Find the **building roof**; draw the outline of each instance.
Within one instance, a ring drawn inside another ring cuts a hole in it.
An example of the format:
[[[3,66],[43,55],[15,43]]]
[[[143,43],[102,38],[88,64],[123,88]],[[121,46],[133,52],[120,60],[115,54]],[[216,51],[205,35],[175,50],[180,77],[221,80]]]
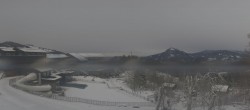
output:
[[[52,74],[50,78],[41,78],[44,80],[48,80],[53,81],[61,79],[61,76],[53,74]]]
[[[11,52],[15,51],[13,47],[0,47],[1,50],[7,52]]]
[[[46,72],[54,70],[51,68],[47,68],[43,67],[45,68],[36,68],[34,69],[40,72]]]
[[[215,85],[213,86],[212,87],[212,91],[217,92],[227,92],[229,87],[228,85]]]
[[[52,59],[57,58],[67,58],[68,56],[64,54],[48,54],[46,55],[47,57],[48,58]]]
[[[17,48],[21,50],[21,51],[28,52],[33,52],[42,53],[46,53],[46,51],[38,48]]]
[[[163,85],[164,87],[173,88],[177,85],[176,84],[170,83],[164,83]]]

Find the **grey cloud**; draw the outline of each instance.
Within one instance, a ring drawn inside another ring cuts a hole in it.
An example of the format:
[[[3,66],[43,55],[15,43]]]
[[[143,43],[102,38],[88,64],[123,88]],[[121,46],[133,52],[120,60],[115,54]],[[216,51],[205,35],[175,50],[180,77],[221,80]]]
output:
[[[248,41],[246,36],[250,31],[250,16],[249,12],[250,8],[248,5],[250,1],[244,0],[239,1],[231,0],[144,0],[0,0],[0,41],[10,40],[22,43],[27,43],[59,50],[67,52],[111,52],[126,53],[132,51],[140,53],[152,53],[158,51],[163,51],[170,47],[174,47],[189,51],[197,51],[205,49],[222,49],[241,50],[245,49]]]

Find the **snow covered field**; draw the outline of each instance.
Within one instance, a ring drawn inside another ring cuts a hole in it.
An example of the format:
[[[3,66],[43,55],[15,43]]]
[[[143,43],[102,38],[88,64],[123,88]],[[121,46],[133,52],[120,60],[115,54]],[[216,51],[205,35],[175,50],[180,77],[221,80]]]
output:
[[[68,102],[50,99],[38,96],[32,95],[28,93],[18,90],[9,86],[9,79],[11,78],[5,78],[0,80],[0,110],[153,110],[156,108],[152,107],[146,107],[134,108],[130,106],[126,107],[106,106],[101,106],[93,105],[82,103],[78,103]],[[70,94],[75,96],[77,94],[82,97],[86,97],[94,99],[102,100],[104,99],[110,101],[136,101],[140,102],[144,101],[144,100],[136,98],[127,94],[124,94],[118,91],[106,88],[105,84],[101,85],[99,84],[101,83],[86,83],[90,86],[85,89],[87,90],[85,95],[81,94],[82,90],[69,89],[68,94],[69,96]],[[237,105],[223,106],[219,110],[250,110],[250,106],[245,106],[235,104]],[[185,103],[181,102],[172,105],[172,110],[186,110]],[[192,110],[207,110],[207,108],[195,108]],[[79,83],[84,83],[82,82],[76,82]],[[94,88],[89,88],[92,86]],[[100,92],[104,92],[102,93],[100,95]]]
[[[87,76],[75,76],[71,77],[74,78],[76,80],[85,82],[89,82],[102,83],[107,82],[105,81],[107,80],[103,79],[97,77]]]
[[[144,91],[136,92],[136,93],[131,90],[121,79],[117,78],[104,79],[96,77],[89,76],[83,77],[85,76],[73,76],[73,78],[79,82],[84,82],[81,84],[90,84],[93,86],[93,85],[95,86],[99,84],[92,84],[93,83],[102,83],[102,89],[103,87],[103,83],[106,83],[105,86],[108,86],[108,87],[114,89],[111,91],[121,92],[126,93],[128,95],[133,96],[134,99],[136,97],[145,101],[146,98],[149,98],[151,100],[155,100],[151,97],[155,94],[154,93],[153,91]],[[74,91],[72,92],[73,89],[72,88],[69,92],[69,93],[73,93]],[[75,89],[76,91],[80,91],[79,93],[82,91]],[[82,96],[83,96],[83,94],[79,94]],[[89,88],[87,89],[91,89],[93,88]],[[104,88],[107,89],[106,87]],[[73,96],[75,96],[74,94]]]
[[[0,80],[0,94],[1,92],[0,99],[0,110],[154,110],[154,108],[150,107],[132,108],[134,107],[123,107],[105,106],[100,106],[92,105],[81,103],[73,103],[55,100],[45,98],[33,95],[30,94],[16,89],[9,86],[8,81],[8,79],[4,78],[5,79]]]
[[[136,93],[131,90],[124,82],[124,81],[121,80],[117,78],[112,78],[107,81],[108,85],[112,88],[121,88],[124,90],[122,91],[127,91],[127,92],[136,94],[136,95],[141,97],[148,98],[151,100],[155,100],[154,99],[152,96],[154,95],[154,92],[152,91],[144,91],[136,92]]]
[[[84,89],[81,89],[69,87],[64,87],[68,90],[65,91],[65,95],[71,97],[77,97],[89,99],[104,101],[121,102],[146,102],[145,100],[141,99],[125,93],[116,89],[110,89],[106,84],[102,83],[94,83],[82,82],[76,81],[78,82],[71,82],[74,83],[81,84],[85,84],[88,86]]]

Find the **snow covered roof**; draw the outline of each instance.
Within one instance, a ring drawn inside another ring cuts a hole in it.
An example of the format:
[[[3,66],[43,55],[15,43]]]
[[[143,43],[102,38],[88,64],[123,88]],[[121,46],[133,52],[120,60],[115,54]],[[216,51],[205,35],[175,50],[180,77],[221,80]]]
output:
[[[212,91],[217,92],[227,92],[229,87],[228,85],[215,85],[213,86],[212,87]]]
[[[87,60],[85,55],[80,53],[71,53],[69,54],[81,61],[86,61]]]
[[[54,81],[62,78],[60,77],[62,76],[60,76],[53,74],[52,74],[50,78],[42,78],[43,80],[47,80]]]
[[[52,58],[50,59],[57,58],[67,58],[68,56],[64,54],[47,54],[47,56],[46,54],[47,58]]]
[[[36,68],[37,71],[42,72],[52,71],[54,69],[50,68]]]
[[[53,74],[59,75],[60,74],[70,74],[74,73],[74,71],[68,70],[59,70],[61,71],[57,71]]]
[[[0,47],[0,48],[2,51],[11,52],[15,51],[13,47]]]
[[[31,45],[29,45],[29,48],[34,48],[42,50],[48,53],[51,52],[55,52],[53,50],[44,48],[38,47]]]
[[[27,52],[34,52],[45,53],[47,51],[37,48],[18,48],[22,51]]]
[[[69,53],[73,56],[77,56],[88,57],[104,57],[104,55],[99,53]]]
[[[164,87],[173,88],[177,85],[176,84],[170,83],[164,83],[164,85],[163,83]]]

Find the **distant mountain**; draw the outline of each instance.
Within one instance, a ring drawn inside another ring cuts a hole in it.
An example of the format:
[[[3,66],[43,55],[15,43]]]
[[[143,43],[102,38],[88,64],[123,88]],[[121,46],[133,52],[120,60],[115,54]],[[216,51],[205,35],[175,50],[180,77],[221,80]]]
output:
[[[183,51],[181,51],[177,49],[173,48],[170,48],[168,49],[164,52],[157,54],[145,57],[143,59],[144,62],[149,63],[163,64],[170,63],[190,63],[192,60],[192,56],[189,56],[191,55]]]
[[[240,61],[245,55],[243,52],[237,51],[221,50],[206,50],[204,51],[191,54],[195,60],[195,61],[204,62],[218,61],[228,63],[232,63]]]
[[[170,48],[163,52],[158,54],[152,55],[142,58],[142,62],[144,63],[151,64],[204,64],[214,62],[218,63],[229,64],[233,63],[238,62],[245,56],[244,52],[237,51],[221,50],[207,50],[195,53],[187,53],[183,51],[174,48]]]
[[[45,55],[44,58],[45,56],[48,60],[46,61],[56,61],[73,62],[77,61],[84,62],[94,62],[98,63],[117,64],[133,64],[131,63],[143,64],[196,64],[237,64],[240,62],[245,62],[244,58],[248,58],[245,53],[240,51],[220,50],[207,50],[199,52],[193,53],[189,53],[179,50],[175,48],[170,48],[165,51],[161,53],[156,54],[144,57],[132,56],[119,56],[113,57],[109,56],[109,57],[96,54],[71,53],[66,53],[59,51],[51,49],[40,47],[39,47],[32,45],[21,44],[9,41],[7,42],[0,43],[0,56],[4,57],[5,56],[9,57],[14,58],[13,56],[19,57],[22,56],[30,57],[36,55]]]

